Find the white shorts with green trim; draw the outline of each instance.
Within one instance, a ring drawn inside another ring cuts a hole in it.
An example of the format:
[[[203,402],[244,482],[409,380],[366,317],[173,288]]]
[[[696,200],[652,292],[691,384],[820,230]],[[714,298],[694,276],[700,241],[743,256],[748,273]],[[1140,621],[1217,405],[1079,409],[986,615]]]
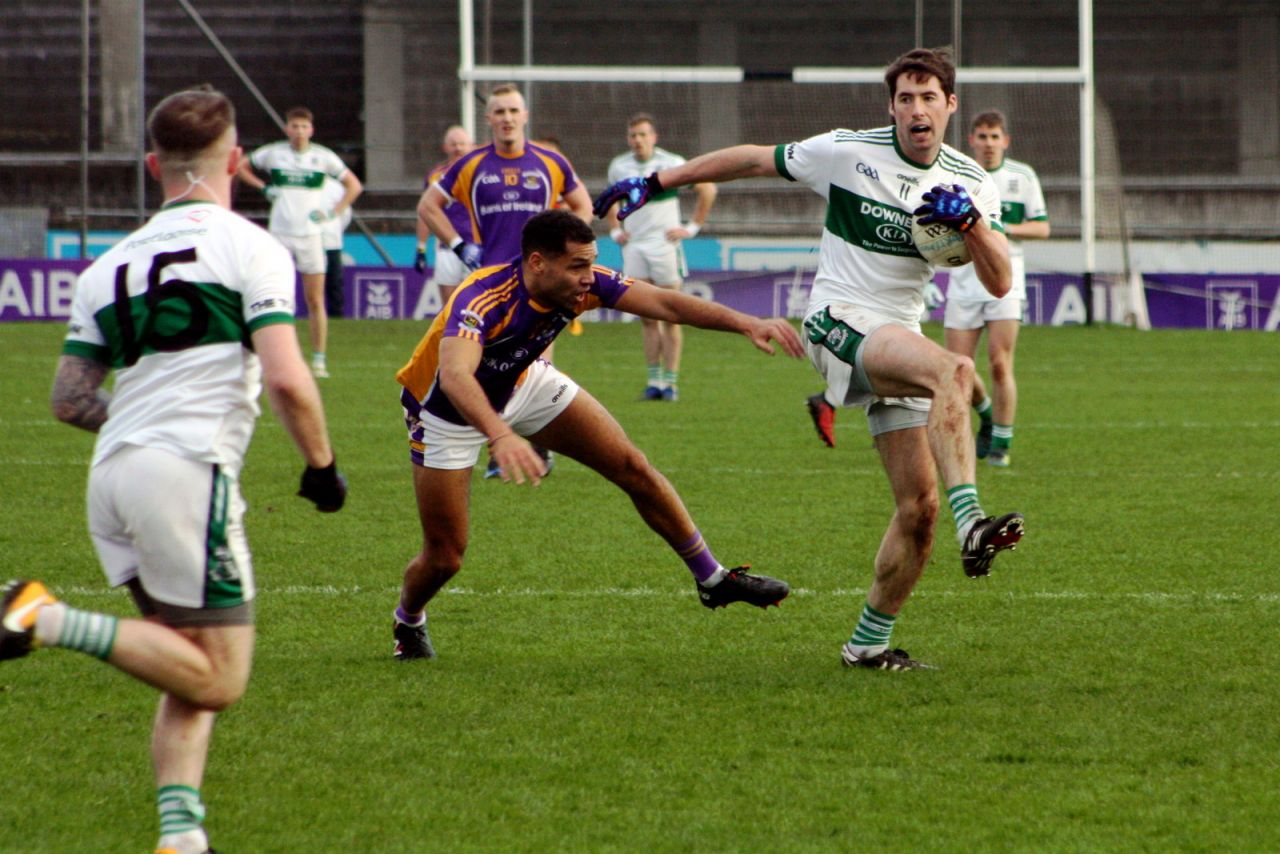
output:
[[[893,324],[908,329],[916,334],[922,334],[918,323],[908,324],[850,304],[835,303],[815,311],[805,318],[803,332],[805,348],[812,364],[827,383],[826,399],[843,407],[862,406],[867,413],[869,429],[872,435],[926,425],[932,401],[925,397],[882,397],[874,393],[862,362],[863,342],[882,326]]]
[[[977,300],[948,300],[945,307],[944,326],[949,329],[964,330],[981,329],[989,322],[1001,320],[1023,321],[1024,308],[1026,304],[1024,300],[1006,297],[999,299]]]
[[[290,252],[293,257],[297,272],[303,275],[324,274],[327,267],[323,239],[320,233],[310,235],[288,235],[278,234],[274,235]]]
[[[184,458],[164,450],[125,445],[94,466],[89,474],[88,507],[90,534],[109,583],[116,587],[138,578],[149,597],[159,602],[184,608],[205,609],[233,608],[253,600],[255,591],[251,558],[243,526],[244,505],[235,472],[217,464]]]
[[[659,286],[672,287],[680,286],[687,271],[681,242],[675,241],[655,241],[647,240],[643,242],[629,242],[622,247],[624,265],[623,270],[626,276],[646,281]]]

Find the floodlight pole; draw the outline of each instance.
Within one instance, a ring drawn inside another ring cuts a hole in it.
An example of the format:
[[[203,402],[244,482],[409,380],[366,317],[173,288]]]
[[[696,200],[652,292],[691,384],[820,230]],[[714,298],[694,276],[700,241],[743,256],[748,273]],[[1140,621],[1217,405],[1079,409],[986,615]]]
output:
[[[80,166],[81,196],[79,258],[87,259],[89,188],[88,161],[89,157],[90,63],[90,0],[82,0],[81,17],[81,74],[80,87],[81,93],[80,116]]]
[[[476,139],[475,112],[475,81],[471,74],[475,67],[474,0],[458,0],[459,8],[460,76],[462,80],[460,96],[460,122],[471,139]]]
[[[1093,324],[1093,279],[1096,268],[1096,245],[1095,241],[1096,221],[1095,194],[1096,178],[1095,139],[1095,91],[1093,45],[1093,17],[1092,0],[1079,0],[1079,63],[1083,76],[1080,92],[1081,235],[1084,262],[1083,289],[1086,323]]]

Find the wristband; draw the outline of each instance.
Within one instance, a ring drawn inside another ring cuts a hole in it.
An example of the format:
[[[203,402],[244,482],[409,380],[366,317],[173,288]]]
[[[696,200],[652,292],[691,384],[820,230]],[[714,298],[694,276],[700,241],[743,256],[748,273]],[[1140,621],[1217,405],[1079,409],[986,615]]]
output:
[[[461,236],[457,236],[454,240],[449,243],[449,249],[456,252],[457,248],[465,242]]]
[[[611,239],[616,243],[621,242],[621,238],[625,235],[624,229],[620,227],[615,227],[610,232]]]
[[[649,191],[650,197],[655,196],[663,191],[663,187],[658,177],[657,171],[647,176],[645,180]]]
[[[418,243],[416,246],[416,252],[425,252],[426,244],[424,243]]]
[[[684,229],[688,232],[690,238],[695,237],[700,232],[701,226],[695,222],[690,221],[684,225]]]

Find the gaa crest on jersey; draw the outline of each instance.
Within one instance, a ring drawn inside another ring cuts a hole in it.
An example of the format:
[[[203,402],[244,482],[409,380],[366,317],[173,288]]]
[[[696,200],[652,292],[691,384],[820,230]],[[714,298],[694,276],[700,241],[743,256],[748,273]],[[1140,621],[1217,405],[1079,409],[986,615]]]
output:
[[[483,317],[479,314],[468,309],[463,309],[460,313],[460,325],[466,328],[477,330],[483,329],[484,325]]]
[[[543,177],[541,173],[535,170],[527,170],[522,173],[523,184],[523,188],[533,190],[540,189],[543,185]]]

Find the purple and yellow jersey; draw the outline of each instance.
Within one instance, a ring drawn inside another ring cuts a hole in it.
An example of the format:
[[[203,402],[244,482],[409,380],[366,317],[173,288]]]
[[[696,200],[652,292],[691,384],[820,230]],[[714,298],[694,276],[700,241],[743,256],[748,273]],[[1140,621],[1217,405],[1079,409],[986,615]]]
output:
[[[464,205],[451,199],[444,209],[445,213],[454,229],[458,234],[465,237],[472,233],[471,216],[469,209]],[[448,170],[451,164],[447,162],[442,162],[431,169],[424,184],[425,190],[438,183]]]
[[[464,239],[483,246],[483,265],[506,264],[520,254],[521,231],[526,221],[538,213],[555,207],[558,199],[578,186],[579,182],[569,163],[561,154],[527,142],[521,154],[513,156],[504,156],[491,144],[476,149],[456,161],[435,183],[445,194],[462,203],[470,214],[470,221],[457,231]]]
[[[594,281],[576,313],[546,306],[533,299],[524,285],[520,260],[504,266],[481,268],[460,285],[420,341],[409,361],[395,376],[405,390],[401,397],[407,408],[419,407],[438,417],[455,424],[467,423],[438,385],[439,347],[445,337],[458,337],[481,343],[483,352],[475,375],[495,411],[502,412],[526,370],[577,314],[599,307],[613,307],[634,281],[611,269],[595,266]]]

